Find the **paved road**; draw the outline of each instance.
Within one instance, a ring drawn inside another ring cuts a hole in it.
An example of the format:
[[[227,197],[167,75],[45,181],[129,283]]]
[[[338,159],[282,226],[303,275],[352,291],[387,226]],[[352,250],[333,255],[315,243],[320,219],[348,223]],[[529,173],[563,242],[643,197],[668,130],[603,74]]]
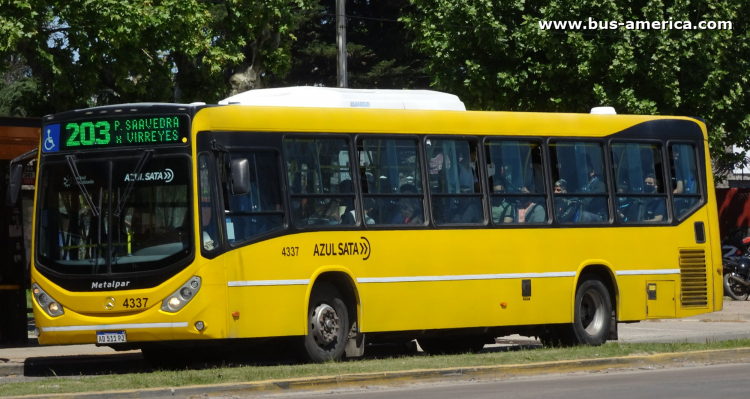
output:
[[[403,388],[368,387],[358,390],[327,391],[310,394],[298,393],[291,395],[275,395],[274,397],[315,398],[333,393],[337,399],[397,399],[401,398],[418,399],[496,399],[500,398],[525,399],[556,399],[565,398],[588,399],[617,399],[650,398],[668,399],[717,398],[723,399],[746,398],[750,395],[750,387],[747,364],[728,364],[730,365],[701,366],[686,368],[654,370],[620,371],[605,373],[577,373],[489,382],[465,382],[416,385]]]
[[[0,348],[0,382],[7,381],[1,375],[14,374],[21,374],[29,377],[50,375],[50,368],[58,375],[80,375],[139,372],[151,370],[138,351],[117,352],[107,347],[97,347],[93,345],[53,346],[41,347],[37,345],[23,348]],[[742,338],[750,338],[750,301],[743,302],[725,302],[725,309],[720,312],[677,320],[663,320],[645,321],[633,324],[619,324],[620,342],[704,342],[708,340],[724,340]],[[497,345],[485,347],[485,351],[502,350],[501,346],[518,345],[537,346],[539,342],[531,338],[518,336],[500,338]],[[379,356],[405,355],[402,348],[396,353],[393,349],[381,348]],[[3,365],[16,366],[13,372],[3,372]],[[264,359],[251,359],[251,363],[263,363]],[[373,351],[368,350],[368,355],[373,355]]]

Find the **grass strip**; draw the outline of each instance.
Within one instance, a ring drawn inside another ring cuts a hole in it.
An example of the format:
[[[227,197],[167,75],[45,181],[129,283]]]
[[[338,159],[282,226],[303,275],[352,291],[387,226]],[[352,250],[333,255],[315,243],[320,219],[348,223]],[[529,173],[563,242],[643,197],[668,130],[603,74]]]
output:
[[[147,373],[118,374],[94,376],[83,376],[79,378],[53,378],[30,382],[3,383],[0,387],[0,396],[70,393],[115,390],[152,388],[270,380],[361,373],[463,367],[521,364],[566,360],[589,359],[703,350],[712,350],[750,347],[750,339],[742,339],[701,343],[650,343],[624,344],[613,342],[597,347],[588,347],[523,349],[504,352],[438,356],[422,356],[408,355],[383,359],[358,360],[320,364],[222,367],[194,370],[165,371],[161,370]]]

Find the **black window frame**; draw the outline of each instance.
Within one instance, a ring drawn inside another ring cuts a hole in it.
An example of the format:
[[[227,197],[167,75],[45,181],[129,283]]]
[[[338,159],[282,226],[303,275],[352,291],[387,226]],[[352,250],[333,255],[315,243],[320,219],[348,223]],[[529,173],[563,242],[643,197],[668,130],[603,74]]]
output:
[[[193,211],[195,205],[194,196],[197,192],[192,182],[194,167],[191,156],[172,146],[164,151],[164,148],[156,148],[152,159],[167,158],[178,158],[183,159],[187,167],[186,172],[188,176],[187,191],[187,209],[186,217],[190,216],[189,232],[191,245],[186,256],[163,268],[154,270],[133,272],[111,272],[111,253],[106,255],[107,273],[87,275],[62,273],[52,268],[44,261],[47,257],[40,254],[41,246],[36,244],[40,236],[38,232],[31,242],[34,246],[33,257],[34,266],[43,275],[71,291],[80,292],[89,289],[69,285],[71,281],[99,281],[103,279],[119,278],[124,276],[137,280],[146,280],[153,281],[161,276],[167,276],[164,281],[194,262],[197,251],[195,247],[196,243],[194,232],[196,220]],[[107,162],[109,179],[108,190],[112,192],[113,186],[114,160],[130,156],[118,156],[104,157],[99,151],[85,152],[75,161]],[[67,170],[68,166],[62,154],[44,154],[38,172],[40,176],[46,167],[61,164]],[[39,206],[35,198],[35,222],[34,229],[38,229],[42,219],[43,206]],[[107,213],[111,219],[116,204],[110,199]],[[136,147],[120,148],[120,152],[134,153],[141,149]],[[48,188],[40,187],[36,197],[40,198]],[[112,246],[112,234],[109,234],[106,242],[107,246]]]
[[[705,183],[704,178],[705,162],[702,162],[701,152],[697,142],[689,140],[667,140],[664,146],[667,150],[665,154],[668,163],[666,167],[670,181],[673,176],[671,174],[671,161],[672,163],[671,151],[672,145],[690,145],[693,149],[696,171],[696,186],[698,190],[698,194],[675,194],[669,189],[670,199],[670,204],[674,209],[674,203],[675,199],[680,197],[685,198],[699,198],[698,203],[689,209],[682,215],[678,216],[673,208],[673,221],[678,223],[683,221],[690,217],[698,210],[705,206],[706,202]]]
[[[207,259],[214,259],[225,251],[225,247],[224,241],[226,234],[224,230],[223,223],[218,223],[223,219],[218,205],[220,200],[219,195],[221,189],[217,170],[220,159],[214,156],[213,151],[201,151],[196,154],[196,179],[197,183],[196,187],[197,201],[196,207],[197,211],[196,215],[197,219],[196,222],[199,227],[199,234],[197,238],[197,243],[200,247],[200,252],[203,257]],[[207,251],[203,245],[203,227],[201,209],[201,196],[200,159],[203,155],[208,156],[208,163],[209,169],[208,174],[210,182],[210,192],[212,204],[212,216],[216,222],[217,226],[216,232],[219,236],[214,240],[217,244],[213,250]]]
[[[357,172],[356,175],[356,192],[359,198],[357,205],[358,209],[357,226],[362,226],[366,229],[381,230],[391,230],[423,228],[430,225],[431,219],[426,207],[430,206],[428,200],[427,190],[429,185],[427,181],[425,159],[425,151],[423,147],[423,141],[425,137],[413,134],[355,134],[353,142],[355,148]],[[413,139],[416,145],[417,153],[416,158],[419,164],[418,165],[422,189],[422,193],[401,193],[401,192],[389,194],[379,193],[366,194],[362,192],[359,169],[359,145],[362,140],[373,140],[381,139],[406,140]],[[424,223],[420,224],[402,224],[378,223],[370,225],[361,222],[361,216],[365,198],[416,198],[422,201]]]
[[[602,138],[592,137],[568,137],[552,136],[546,138],[545,143],[548,159],[550,201],[553,207],[557,197],[570,197],[599,198],[604,197],[607,205],[607,218],[600,222],[587,223],[571,222],[559,222],[557,216],[556,212],[552,212],[554,218],[555,224],[565,227],[602,227],[612,225],[614,217],[613,212],[612,190],[611,177],[608,171],[611,167],[611,159],[606,152],[608,140]],[[557,166],[552,164],[552,145],[556,143],[578,143],[576,142],[591,143],[599,143],[602,153],[602,171],[601,176],[607,179],[604,183],[606,187],[605,193],[576,193],[554,194],[554,172],[552,168]]]
[[[361,198],[359,186],[358,165],[354,170],[355,165],[352,160],[356,150],[355,141],[356,137],[346,133],[313,133],[301,134],[297,132],[283,134],[281,138],[281,148],[283,172],[284,189],[286,196],[289,224],[297,230],[304,231],[341,231],[361,227]],[[288,178],[289,172],[287,160],[286,139],[303,139],[310,140],[333,139],[342,139],[346,140],[349,153],[350,170],[349,171],[352,183],[352,194],[332,194],[318,193],[294,194],[290,187],[290,183]],[[292,204],[294,198],[352,198],[355,209],[355,224],[347,224],[311,225],[309,226],[299,225],[295,223],[294,216],[292,212]]]
[[[613,183],[609,189],[612,193],[612,211],[614,212],[617,205],[616,200],[618,196],[614,173],[614,158],[612,152],[612,145],[620,143],[649,144],[655,144],[660,147],[662,166],[662,185],[665,193],[654,193],[650,194],[644,193],[632,193],[625,195],[618,195],[621,197],[661,198],[666,198],[665,211],[666,220],[660,221],[638,221],[623,223],[617,217],[613,217],[616,224],[623,227],[638,226],[668,226],[673,224],[672,194],[667,185],[666,179],[670,176],[668,163],[668,157],[664,151],[665,145],[664,141],[656,139],[620,138],[614,138],[607,141],[608,154],[605,156],[610,159],[610,163],[609,170],[610,178]]]
[[[485,175],[483,183],[488,194],[486,196],[488,204],[485,205],[489,211],[489,225],[495,228],[548,228],[553,224],[553,220],[551,209],[551,196],[550,183],[551,177],[549,168],[550,162],[547,142],[549,137],[531,136],[512,136],[498,135],[496,136],[484,136],[481,144],[483,164],[482,171]],[[489,186],[489,178],[486,174],[486,169],[490,159],[487,159],[484,153],[485,146],[494,141],[536,142],[540,146],[542,160],[542,177],[543,183],[542,185],[543,193],[494,193],[493,188]],[[495,223],[491,214],[493,198],[498,198],[500,197],[514,197],[518,198],[529,197],[545,197],[545,203],[546,221],[539,223],[515,222],[503,223]]]
[[[426,167],[429,163],[427,152],[427,140],[451,140],[455,141],[464,140],[474,144],[477,151],[477,177],[479,185],[479,193],[433,193],[430,186],[429,178],[429,174],[423,177],[423,186],[426,186],[424,193],[429,211],[425,210],[426,218],[429,213],[429,225],[434,228],[443,229],[449,229],[458,227],[465,228],[483,228],[488,226],[488,209],[486,198],[488,198],[487,194],[486,174],[484,170],[486,166],[483,153],[483,136],[473,135],[443,135],[427,134],[422,139],[425,167],[426,173]],[[447,198],[453,197],[480,198],[480,203],[482,207],[482,221],[478,223],[437,223],[433,210],[433,196]]]
[[[287,179],[284,175],[285,171],[283,167],[283,156],[282,151],[275,147],[265,146],[229,146],[224,148],[228,151],[224,153],[229,155],[230,163],[233,158],[233,151],[260,152],[270,152],[276,154],[276,165],[279,173],[280,199],[284,208],[282,211],[271,211],[248,213],[243,213],[240,215],[267,214],[283,214],[283,222],[280,228],[240,241],[230,242],[228,238],[228,234],[225,230],[224,235],[227,239],[227,246],[230,250],[246,246],[279,235],[279,233],[288,229],[290,225],[289,200],[286,188],[288,183]],[[229,212],[226,208],[228,198],[224,198],[224,189],[219,176],[216,178],[221,188],[220,192],[222,208],[225,212],[222,216],[223,223],[220,223],[220,228],[226,230],[226,216],[231,216],[232,212]],[[227,196],[231,194],[227,190]]]

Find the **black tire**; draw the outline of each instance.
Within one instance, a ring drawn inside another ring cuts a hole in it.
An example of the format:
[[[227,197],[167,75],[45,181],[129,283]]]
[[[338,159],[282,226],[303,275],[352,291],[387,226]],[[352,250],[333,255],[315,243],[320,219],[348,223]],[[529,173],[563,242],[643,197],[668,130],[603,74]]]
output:
[[[560,340],[567,344],[579,344],[597,346],[605,343],[609,335],[612,321],[612,308],[609,291],[606,286],[599,278],[592,276],[587,276],[579,285],[576,292],[574,307],[574,318],[571,329],[567,329],[572,335],[563,334]]]
[[[749,293],[749,289],[736,282],[733,281],[729,278],[731,274],[725,274],[723,278],[724,291],[725,295],[726,295],[737,301],[744,301],[748,299]]]
[[[339,360],[343,357],[352,325],[349,319],[347,307],[340,293],[336,287],[328,283],[319,283],[313,288],[308,308],[308,322],[307,326],[308,332],[304,339],[303,358],[308,361],[319,363],[334,360]]]
[[[418,342],[423,351],[433,355],[448,354],[476,353],[482,350],[485,344],[485,340],[484,337],[472,336],[455,336],[457,337],[435,338],[419,338]]]

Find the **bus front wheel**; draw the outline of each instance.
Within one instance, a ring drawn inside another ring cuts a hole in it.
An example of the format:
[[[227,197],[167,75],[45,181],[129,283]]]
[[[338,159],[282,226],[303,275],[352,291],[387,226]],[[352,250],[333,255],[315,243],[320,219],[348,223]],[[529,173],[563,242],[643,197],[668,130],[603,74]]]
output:
[[[610,294],[605,284],[598,277],[588,277],[578,287],[575,298],[574,319],[572,325],[572,329],[574,344],[580,344],[597,346],[605,343],[610,331],[612,320],[612,306],[610,300]]]
[[[319,283],[313,288],[308,308],[308,331],[305,337],[303,354],[306,359],[313,362],[322,362],[341,359],[344,353],[351,327],[348,315],[348,309],[338,289],[329,283]]]

